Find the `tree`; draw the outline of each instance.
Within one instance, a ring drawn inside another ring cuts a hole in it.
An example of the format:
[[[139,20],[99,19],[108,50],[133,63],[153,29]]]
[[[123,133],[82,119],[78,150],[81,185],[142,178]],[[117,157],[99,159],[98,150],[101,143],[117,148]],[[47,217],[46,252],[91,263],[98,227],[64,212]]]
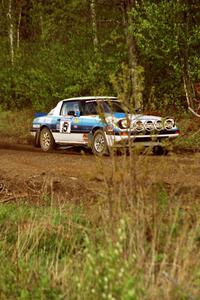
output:
[[[123,76],[127,91],[123,96],[130,101],[133,107],[138,107],[143,103],[145,107],[164,108],[186,104],[185,93],[190,102],[194,96],[194,83],[200,81],[200,60],[197,50],[200,45],[200,32],[198,24],[200,23],[200,4],[198,0],[111,0],[47,0],[5,0],[0,2],[0,45],[1,49],[0,64],[0,101],[7,107],[15,102],[18,107],[32,105],[36,108],[48,109],[62,98],[92,94],[114,94],[119,90],[117,86]],[[116,86],[112,85],[111,74],[114,74]]]
[[[10,58],[11,64],[13,67],[14,63],[14,40],[13,23],[12,6],[12,0],[9,0],[9,4],[8,13],[7,15],[9,20],[9,34],[10,50]]]
[[[140,92],[142,92],[138,88],[140,85],[138,81],[139,80],[138,75],[138,60],[137,45],[134,36],[131,31],[130,28],[132,25],[131,11],[133,8],[135,4],[135,0],[123,0],[122,2],[123,16],[125,32],[126,41],[128,52],[128,58],[130,71],[131,89],[130,101],[133,105],[134,107],[139,108],[141,105],[141,96]]]
[[[183,81],[190,98],[192,91],[190,82],[199,80],[198,71],[193,72],[197,67],[198,62],[196,48],[199,44],[200,31],[197,26],[199,19],[199,1],[175,0],[177,1],[154,1],[144,0],[140,3],[137,2],[131,13],[134,21],[132,24],[132,32],[137,43],[140,54],[140,60],[145,68],[146,103],[148,104],[148,100],[152,98],[156,105],[162,107],[168,105],[186,105],[183,101]],[[154,97],[151,97],[152,91],[154,89]]]
[[[96,4],[95,0],[90,0],[91,2],[90,1],[91,15],[92,22],[93,36],[93,41],[94,49],[95,53],[97,53],[98,47],[98,40],[97,27],[96,10]]]

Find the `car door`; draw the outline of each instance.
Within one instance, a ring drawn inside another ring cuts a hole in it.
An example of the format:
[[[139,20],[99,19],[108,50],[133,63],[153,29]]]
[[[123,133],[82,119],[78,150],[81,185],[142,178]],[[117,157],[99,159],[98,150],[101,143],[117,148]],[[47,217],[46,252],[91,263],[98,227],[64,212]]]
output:
[[[84,103],[84,107],[82,111],[81,121],[80,126],[81,132],[85,133],[89,133],[93,128],[94,127],[100,123],[100,119],[98,113],[97,102],[94,98],[94,100],[86,100]]]
[[[81,143],[83,140],[81,132],[81,125],[80,110],[79,101],[78,101],[72,100],[74,101],[63,101],[63,102],[60,113],[60,120],[59,133],[57,133],[55,137],[55,141],[59,143],[73,143],[73,144],[77,143]]]

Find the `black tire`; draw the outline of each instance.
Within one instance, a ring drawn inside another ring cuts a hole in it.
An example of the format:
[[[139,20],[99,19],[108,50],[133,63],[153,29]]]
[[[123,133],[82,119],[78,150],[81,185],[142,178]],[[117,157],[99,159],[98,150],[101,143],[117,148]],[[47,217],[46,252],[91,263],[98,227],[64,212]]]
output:
[[[167,155],[168,153],[167,149],[165,147],[158,145],[159,146],[154,146],[153,149],[153,154],[156,155]]]
[[[40,145],[43,151],[48,152],[52,151],[53,150],[55,146],[55,142],[51,132],[50,131],[47,127],[45,127],[41,130],[40,134],[40,138],[39,139],[40,141]]]
[[[92,146],[92,151],[95,155],[99,156],[108,155],[109,153],[109,152],[105,135],[103,131],[99,129],[100,130],[96,130],[93,137]]]

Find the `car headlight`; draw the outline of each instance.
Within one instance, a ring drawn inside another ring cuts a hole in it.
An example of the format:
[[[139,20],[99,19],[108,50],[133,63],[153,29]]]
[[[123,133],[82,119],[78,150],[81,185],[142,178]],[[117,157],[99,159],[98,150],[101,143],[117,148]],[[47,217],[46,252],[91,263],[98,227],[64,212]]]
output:
[[[163,128],[163,124],[161,120],[157,120],[154,125],[155,125],[156,130],[161,131]]]
[[[164,121],[164,125],[165,129],[170,130],[174,127],[174,120],[172,119],[167,119]]]
[[[146,121],[145,124],[145,129],[148,131],[152,131],[156,128],[154,128],[154,123],[150,120],[148,121]]]
[[[126,119],[125,119],[121,121],[121,125],[123,128],[127,128],[128,127],[128,123]]]
[[[140,131],[144,130],[144,125],[142,121],[139,120],[134,123],[134,127],[136,131]]]
[[[124,120],[120,120],[119,123],[119,127],[122,127],[120,128],[124,129],[130,128],[131,123],[129,119],[122,119]]]

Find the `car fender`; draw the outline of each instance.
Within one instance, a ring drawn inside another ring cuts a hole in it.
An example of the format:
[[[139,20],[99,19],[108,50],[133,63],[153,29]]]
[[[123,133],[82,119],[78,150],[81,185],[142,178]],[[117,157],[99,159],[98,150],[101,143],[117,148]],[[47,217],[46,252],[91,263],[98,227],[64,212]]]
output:
[[[90,132],[88,134],[88,145],[91,147],[95,131],[100,130],[98,129],[102,129],[103,131],[104,127],[102,126],[94,126]]]

